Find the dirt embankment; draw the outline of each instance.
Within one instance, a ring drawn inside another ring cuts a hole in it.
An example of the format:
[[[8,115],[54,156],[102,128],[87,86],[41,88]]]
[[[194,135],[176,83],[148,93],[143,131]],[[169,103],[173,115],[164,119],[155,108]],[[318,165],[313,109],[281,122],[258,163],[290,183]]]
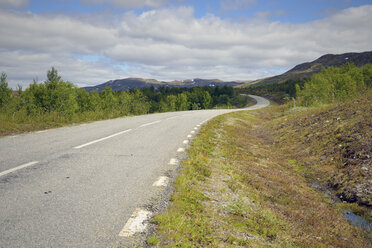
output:
[[[334,189],[337,195],[342,201],[353,202],[370,207],[372,206],[372,99],[371,90],[362,97],[346,103],[309,110],[301,111],[301,109],[293,110],[291,114],[284,115],[276,121],[279,128],[273,130],[273,136],[275,137],[276,143],[285,153],[301,161],[305,169],[305,173],[309,180],[317,181]]]

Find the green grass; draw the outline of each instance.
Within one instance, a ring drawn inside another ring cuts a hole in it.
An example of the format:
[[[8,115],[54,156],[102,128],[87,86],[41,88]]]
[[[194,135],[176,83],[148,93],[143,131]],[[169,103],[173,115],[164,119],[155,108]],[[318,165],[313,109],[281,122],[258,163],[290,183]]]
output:
[[[87,112],[77,115],[71,117],[62,115],[55,112],[51,112],[51,113],[39,115],[40,116],[28,116],[20,114],[16,114],[12,116],[7,115],[9,114],[0,113],[0,137],[2,136],[13,135],[22,133],[42,130],[59,127],[87,122],[92,121],[108,119],[113,118],[118,116],[106,116],[102,113],[96,112]]]
[[[169,247],[189,247],[198,244],[201,246],[209,246],[213,241],[212,233],[213,233],[212,227],[208,219],[210,213],[203,207],[203,202],[208,201],[208,197],[197,187],[199,181],[205,181],[206,177],[210,176],[211,172],[210,168],[206,165],[210,163],[209,156],[211,156],[211,152],[214,148],[214,143],[206,138],[211,135],[207,132],[194,142],[198,149],[190,149],[189,154],[195,159],[184,161],[182,172],[175,182],[176,193],[172,196],[173,208],[169,209],[167,214],[159,215],[153,220],[157,223],[162,223],[161,228],[159,225],[159,230],[161,230],[172,245]]]
[[[151,237],[147,239],[147,244],[151,246],[156,246],[159,242],[158,238],[154,236]]]
[[[338,130],[350,134],[350,130],[356,131],[354,119],[350,117],[350,122],[335,129],[334,125],[326,130],[318,125],[319,130],[314,133],[314,120],[322,116],[325,118],[334,114],[340,114],[357,107],[350,105],[348,110],[341,110],[343,106],[332,105],[298,111],[291,110],[289,106],[277,106],[254,112],[241,111],[217,117],[204,126],[189,150],[189,158],[183,162],[183,166],[175,184],[175,191],[171,199],[171,203],[166,213],[156,216],[157,231],[155,235],[158,241],[157,247],[371,247],[365,233],[350,224],[343,216],[342,209],[346,208],[365,216],[366,208],[357,204],[333,204],[329,197],[311,186],[312,180],[319,178],[320,183],[325,182],[331,173],[336,173],[338,154],[333,154],[334,164],[323,163],[324,153],[318,154],[320,151],[327,152],[326,148],[333,148],[331,141],[339,136],[330,130]],[[304,137],[316,140],[316,143],[304,142]],[[311,120],[311,130],[305,125]]]

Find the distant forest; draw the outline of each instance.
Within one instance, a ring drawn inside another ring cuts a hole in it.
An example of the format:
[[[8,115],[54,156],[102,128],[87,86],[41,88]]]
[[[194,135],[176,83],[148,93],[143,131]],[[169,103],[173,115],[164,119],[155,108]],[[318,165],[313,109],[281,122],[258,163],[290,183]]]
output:
[[[23,91],[21,87],[14,91],[8,87],[7,78],[6,74],[2,72],[0,84],[0,120],[18,123],[27,123],[31,121],[41,122],[45,121],[65,123],[66,122],[76,122],[105,119],[131,115],[136,115],[160,112],[192,110],[218,108],[233,108],[246,106],[250,101],[248,97],[237,94],[235,90],[231,86],[215,87],[173,88],[162,87],[156,90],[152,87],[148,88],[125,91],[113,91],[109,86],[101,92],[94,91],[89,93],[69,82],[63,81],[54,66],[47,73],[47,79],[44,83],[33,82],[28,88]]]

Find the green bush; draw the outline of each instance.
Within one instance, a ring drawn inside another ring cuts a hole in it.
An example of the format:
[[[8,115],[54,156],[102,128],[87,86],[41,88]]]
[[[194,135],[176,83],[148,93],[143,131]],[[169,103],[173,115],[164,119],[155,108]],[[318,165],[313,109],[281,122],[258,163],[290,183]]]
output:
[[[346,100],[359,94],[366,89],[366,84],[370,86],[372,72],[370,64],[369,65],[360,69],[350,62],[340,67],[330,67],[317,74],[314,74],[311,80],[307,82],[301,87],[296,84],[296,92],[299,105],[305,106],[309,106],[332,103]]]

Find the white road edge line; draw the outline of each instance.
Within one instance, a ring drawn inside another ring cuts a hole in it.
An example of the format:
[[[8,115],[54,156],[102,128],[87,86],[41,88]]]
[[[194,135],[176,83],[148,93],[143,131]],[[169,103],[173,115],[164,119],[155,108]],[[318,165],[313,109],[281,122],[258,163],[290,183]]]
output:
[[[161,120],[157,120],[159,121],[156,121],[144,124],[139,127],[143,127],[155,124],[161,122]]]
[[[183,144],[188,144],[189,142],[189,140],[185,140],[184,139]]]
[[[190,135],[187,135],[187,138],[191,138],[192,137],[191,133]]]
[[[132,129],[130,129],[117,133],[114,134],[103,138],[92,141],[79,146],[73,147],[76,149],[78,149],[91,145],[102,141],[108,139],[122,134],[125,133],[132,131]]]
[[[178,147],[177,152],[184,152],[186,150],[183,148],[179,148]]]
[[[137,208],[133,214],[131,216],[119,234],[120,237],[129,237],[133,235],[138,232],[143,232],[145,229],[147,225],[146,221],[152,216],[152,213],[149,211]]]
[[[30,162],[16,167],[2,172],[0,173],[0,177],[16,171],[30,166],[34,165],[38,163],[38,161],[32,161],[34,162]]]
[[[195,132],[196,131],[191,131],[191,134],[194,134]]]
[[[169,179],[168,177],[164,176],[160,176],[153,184],[154,187],[162,187],[160,186],[166,187],[168,183]]]
[[[43,133],[48,131],[46,130],[42,130],[40,131],[35,132],[37,133]]]

